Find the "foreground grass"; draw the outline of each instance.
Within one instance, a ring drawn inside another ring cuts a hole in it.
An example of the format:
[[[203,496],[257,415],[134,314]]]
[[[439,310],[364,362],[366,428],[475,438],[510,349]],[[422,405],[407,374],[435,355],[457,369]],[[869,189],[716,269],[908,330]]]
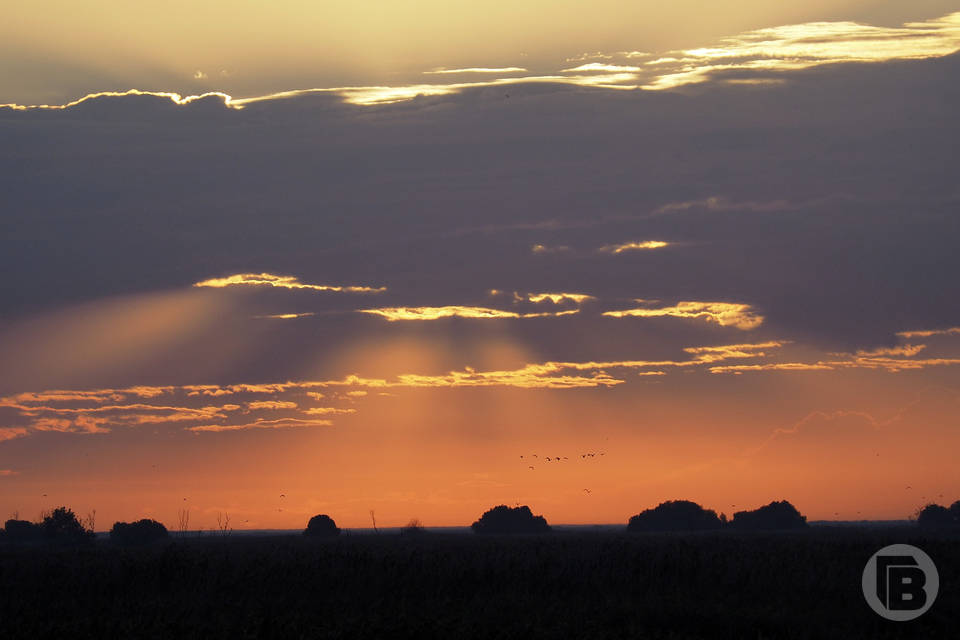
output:
[[[420,638],[427,637],[466,638],[957,638],[960,621],[960,539],[925,535],[915,529],[818,530],[792,534],[629,535],[614,533],[562,533],[525,537],[425,534],[421,536],[346,536],[328,541],[289,537],[190,539],[134,549],[117,548],[104,542],[82,548],[0,548],[0,637],[197,638]],[[896,542],[915,544],[932,556],[940,572],[941,592],[932,609],[916,621],[896,624],[877,617],[864,603],[860,583],[863,564],[880,547]]]

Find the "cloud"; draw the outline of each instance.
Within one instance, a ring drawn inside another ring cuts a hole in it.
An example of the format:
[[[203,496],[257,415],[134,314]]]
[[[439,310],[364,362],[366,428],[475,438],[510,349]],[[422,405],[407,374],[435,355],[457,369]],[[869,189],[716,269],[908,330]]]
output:
[[[719,75],[740,72],[764,74],[801,70],[839,62],[874,62],[942,57],[960,50],[960,16],[959,12],[923,22],[909,22],[899,27],[880,27],[846,21],[812,22],[759,29],[724,38],[712,46],[661,52],[655,58],[638,65],[635,60],[654,56],[641,51],[598,52],[567,59],[571,61],[600,60],[542,75],[514,76],[506,75],[529,72],[524,66],[439,68],[422,73],[439,76],[461,75],[502,76],[480,81],[429,84],[337,86],[284,91],[247,98],[234,98],[218,91],[184,97],[180,93],[133,90],[94,93],[64,105],[22,105],[13,103],[0,106],[20,110],[66,109],[102,97],[147,96],[169,99],[174,105],[186,105],[211,98],[221,101],[225,107],[238,110],[257,103],[315,95],[336,96],[351,104],[369,106],[402,102],[425,96],[438,97],[472,89],[519,84],[547,83],[618,89],[666,90],[712,80]],[[771,78],[735,78],[733,82],[769,82]],[[207,79],[203,71],[193,73],[194,81]]]
[[[493,74],[502,73],[527,72],[527,68],[517,67],[469,67],[450,69],[441,68],[423,72],[425,74],[457,74],[470,73]]]
[[[549,246],[539,243],[531,245],[531,252],[534,254],[543,254],[562,253],[570,251],[570,247],[565,245]]]
[[[663,248],[669,246],[668,242],[657,240],[649,240],[645,241],[635,241],[612,245],[607,245],[598,249],[599,252],[617,254],[629,251],[642,250],[649,250]]]
[[[26,436],[29,432],[26,428],[18,427],[0,427],[0,442],[2,442]]]
[[[282,319],[284,320],[301,318],[315,316],[315,312],[305,312],[303,313],[292,313],[268,315],[254,316],[254,318],[261,319]]]
[[[926,330],[902,331],[897,333],[897,336],[909,339],[911,338],[926,337],[950,335],[960,335],[960,327],[951,327],[946,329]]]
[[[252,411],[261,410],[286,410],[297,409],[298,407],[297,402],[285,401],[267,400],[269,401],[258,401],[248,402],[246,405],[247,409]]]
[[[389,307],[374,309],[362,309],[357,312],[381,316],[391,322],[398,321],[425,321],[456,317],[474,319],[505,319],[532,318],[568,315],[578,313],[578,310],[572,310],[555,312],[521,313],[484,307],[451,305],[439,307]]]
[[[855,355],[860,358],[869,358],[881,356],[894,356],[911,357],[916,355],[925,349],[927,345],[919,344],[916,345],[910,344],[894,347],[884,347],[867,350],[858,350]]]
[[[783,200],[778,200],[762,202],[746,201],[737,201],[721,196],[710,196],[700,199],[665,203],[652,211],[651,216],[657,216],[696,209],[703,209],[713,211],[736,211],[769,212],[781,211],[793,208],[797,206]]]
[[[356,413],[356,409],[350,408],[317,407],[304,411],[305,414],[310,415],[343,415]]]
[[[737,374],[750,371],[812,371],[833,370],[835,367],[822,363],[804,363],[786,362],[784,363],[772,363],[748,365],[727,365],[710,367],[709,371],[715,374],[732,373]]]
[[[619,318],[628,317],[671,317],[703,319],[724,326],[730,326],[742,330],[753,330],[763,323],[764,317],[754,312],[751,305],[736,303],[685,301],[680,301],[675,306],[655,308],[640,308],[603,312],[604,316]],[[644,303],[644,299],[636,299],[637,302]]]
[[[954,13],[938,19],[907,23],[900,27],[878,27],[852,22],[815,22],[759,29],[721,40],[716,46],[690,49],[674,52],[648,63],[658,70],[643,86],[648,89],[667,89],[707,80],[718,72],[741,70],[772,72],[803,69],[839,62],[876,62],[900,59],[919,59],[945,56],[960,50],[960,13]]]
[[[572,68],[562,69],[563,73],[574,72],[590,72],[597,71],[619,73],[635,73],[643,70],[643,68],[638,66],[621,65],[602,63],[586,63]]]
[[[747,343],[711,346],[691,347],[684,348],[684,351],[695,356],[696,361],[702,363],[710,363],[729,359],[765,357],[767,355],[766,350],[773,349],[778,349],[786,345],[790,341],[769,341],[761,343]]]
[[[296,428],[319,427],[328,427],[333,425],[332,421],[326,420],[308,420],[288,418],[273,420],[257,420],[253,422],[240,424],[212,424],[189,427],[186,430],[198,433],[201,432],[222,432],[261,429],[279,429]]]
[[[514,293],[514,296],[520,300],[525,300],[536,304],[548,300],[554,304],[558,304],[568,301],[580,305],[589,300],[596,299],[592,296],[587,294],[559,292],[561,293],[534,293],[520,294]]]
[[[17,471],[12,470],[8,469],[0,469],[0,477],[8,477],[12,476],[19,475],[19,472]]]
[[[246,273],[244,274],[237,274],[221,278],[213,278],[195,283],[193,287],[200,287],[221,288],[233,286],[266,286],[290,289],[306,289],[327,292],[370,293],[380,293],[386,291],[386,287],[327,285],[306,284],[299,282],[295,276],[280,276],[267,273]]]
[[[146,91],[134,89],[123,91],[106,91],[91,93],[73,101],[58,105],[41,104],[37,105],[22,105],[14,103],[0,104],[0,109],[7,108],[15,111],[50,110],[65,110],[104,98],[118,98],[138,96],[142,96],[166,99],[175,105],[181,106],[211,99],[221,100],[224,107],[236,109],[242,107],[233,103],[232,97],[222,92],[208,92],[201,94],[184,96],[174,92]]]

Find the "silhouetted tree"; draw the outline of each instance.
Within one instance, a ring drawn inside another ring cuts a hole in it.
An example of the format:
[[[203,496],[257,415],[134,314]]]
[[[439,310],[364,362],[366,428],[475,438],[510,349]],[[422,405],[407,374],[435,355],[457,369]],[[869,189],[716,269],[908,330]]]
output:
[[[690,531],[713,530],[721,528],[722,524],[715,511],[706,509],[694,502],[684,500],[665,501],[655,508],[646,510],[630,518],[627,528],[628,532],[659,531]]]
[[[528,506],[510,507],[503,505],[499,505],[485,512],[478,521],[474,522],[471,527],[475,533],[488,534],[546,533],[551,530],[546,520],[541,516],[534,516]]]
[[[116,544],[129,545],[147,544],[169,538],[168,531],[164,525],[152,519],[142,519],[133,523],[116,522],[110,532],[110,540]]]
[[[801,515],[797,509],[790,503],[785,501],[776,501],[752,511],[741,511],[735,513],[729,526],[736,529],[747,530],[769,530],[802,529],[807,527],[806,517]]]
[[[23,520],[11,519],[7,520],[4,527],[7,541],[12,542],[25,542],[39,539],[41,536],[41,530],[39,526],[31,522]]]
[[[79,541],[92,538],[92,534],[85,529],[73,511],[66,507],[59,507],[44,517],[40,527],[45,537],[52,540],[63,541]]]
[[[960,499],[951,505],[949,509],[953,517],[955,522],[960,526]]]
[[[324,514],[319,514],[314,516],[309,520],[308,525],[302,535],[314,537],[332,537],[340,534],[340,530],[336,525],[333,519]]]
[[[417,535],[425,533],[425,529],[419,519],[414,518],[410,520],[406,526],[401,528],[400,535]]]
[[[947,508],[941,505],[935,504],[928,504],[919,513],[917,519],[917,524],[922,527],[927,528],[945,528],[955,526],[958,522],[952,510],[953,506],[957,506],[956,502],[951,508]]]

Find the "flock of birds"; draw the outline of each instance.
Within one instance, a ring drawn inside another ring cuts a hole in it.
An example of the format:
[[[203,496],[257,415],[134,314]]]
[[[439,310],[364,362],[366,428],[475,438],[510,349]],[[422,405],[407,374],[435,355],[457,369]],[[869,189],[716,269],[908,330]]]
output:
[[[536,454],[531,454],[528,458],[523,455],[519,456],[521,460],[535,458],[539,461],[548,463],[553,462],[560,462],[569,460],[569,456],[546,456],[541,458]],[[606,455],[606,452],[587,452],[580,455],[580,459],[585,460]],[[527,465],[530,470],[535,470],[535,465]]]
[[[556,463],[570,460],[569,456],[545,456],[541,458],[536,454],[532,454],[528,456],[522,455],[518,456],[522,460],[536,459],[540,462],[549,463]],[[598,452],[586,452],[579,455],[580,459],[585,461],[607,455],[603,450]],[[589,496],[592,492],[589,488],[584,488],[583,492]],[[532,471],[536,469],[536,465],[528,465],[528,469]]]

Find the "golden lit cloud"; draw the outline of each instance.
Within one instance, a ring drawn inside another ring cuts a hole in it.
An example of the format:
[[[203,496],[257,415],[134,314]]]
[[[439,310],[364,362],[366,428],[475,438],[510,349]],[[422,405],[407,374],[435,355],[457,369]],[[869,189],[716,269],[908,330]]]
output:
[[[578,72],[598,72],[621,73],[634,73],[642,71],[643,67],[602,63],[586,63],[572,68],[562,69],[563,73]]]
[[[852,22],[816,22],[759,29],[721,40],[717,46],[683,50],[647,63],[658,68],[658,73],[646,81],[645,89],[666,89],[707,80],[716,72],[734,70],[771,71],[795,70],[839,62],[875,62],[899,59],[917,59],[946,56],[960,50],[960,13],[954,13],[938,19],[905,24],[901,27],[878,27]]]
[[[196,101],[211,98],[221,99],[225,107],[238,109],[243,107],[234,103],[232,97],[222,92],[209,92],[197,95],[184,96],[178,93],[171,92],[144,91],[133,89],[125,91],[107,91],[88,94],[76,100],[59,105],[42,104],[38,105],[21,105],[12,103],[0,104],[0,108],[9,108],[15,110],[62,110],[77,106],[83,103],[101,98],[133,96],[149,96],[167,99],[177,105],[187,105]]]
[[[316,315],[314,312],[306,312],[304,313],[295,313],[279,314],[258,316],[254,316],[254,318],[259,319],[281,319],[285,320],[290,319],[295,319],[299,318],[308,317]]]
[[[951,328],[931,330],[919,330],[898,332],[897,335],[901,337],[909,339],[911,338],[926,337],[950,335],[960,335],[960,327],[951,327]]]
[[[578,310],[573,310],[554,312],[526,313],[520,313],[484,307],[464,306],[452,305],[439,307],[391,307],[359,310],[357,312],[381,316],[391,322],[398,321],[423,321],[454,317],[476,319],[507,319],[544,317],[569,315],[578,313]]]
[[[531,252],[535,254],[545,254],[566,252],[570,251],[570,247],[564,245],[550,246],[538,243],[531,246]]]
[[[269,400],[267,401],[258,401],[248,402],[246,405],[247,409],[252,411],[259,410],[286,410],[297,409],[298,407],[297,403],[290,401],[283,401]]]
[[[308,420],[288,418],[273,420],[258,420],[248,423],[223,425],[217,424],[200,425],[186,428],[188,431],[197,432],[223,432],[247,430],[262,429],[284,429],[291,428],[324,427],[332,426],[332,421],[326,420]]]
[[[343,415],[356,413],[356,409],[350,408],[317,407],[309,409],[304,412],[307,415]]]
[[[306,284],[299,282],[295,276],[280,276],[267,273],[254,274],[247,273],[245,274],[237,274],[221,278],[214,278],[195,283],[194,287],[222,288],[232,286],[266,286],[290,289],[305,289],[328,292],[369,293],[380,293],[386,291],[386,287],[327,285]]]
[[[550,300],[554,304],[559,304],[565,301],[570,301],[578,305],[586,301],[595,299],[592,295],[576,293],[568,293],[562,292],[560,293],[529,293],[524,295],[514,294],[522,300],[526,300],[533,303],[540,303],[546,300]]]
[[[491,74],[502,73],[527,72],[527,68],[517,67],[469,67],[467,68],[461,68],[449,69],[441,68],[423,72],[425,74],[455,74],[472,73]]]
[[[468,82],[402,84],[398,85],[338,86],[286,91],[244,98],[234,98],[223,91],[184,96],[178,93],[134,90],[93,93],[63,105],[35,105],[5,104],[0,106],[18,110],[35,109],[66,109],[94,99],[127,96],[152,96],[166,99],[177,105],[188,105],[199,100],[216,99],[229,109],[241,109],[252,103],[311,95],[334,95],[353,105],[378,105],[410,100],[422,96],[442,96],[474,88],[530,83],[560,83],[618,90],[631,89],[663,90],[712,80],[717,73],[734,71],[766,73],[796,70],[840,62],[878,62],[901,59],[920,59],[946,56],[960,50],[960,16],[958,12],[937,19],[907,23],[899,27],[879,27],[848,21],[802,23],[759,29],[722,39],[711,46],[661,52],[656,56],[641,51],[599,52],[566,59],[584,64],[541,75],[510,75],[528,73],[526,68],[518,66],[490,67],[436,68],[422,73],[439,78],[463,76],[491,76],[487,79]],[[766,83],[777,79],[759,77],[729,79],[741,83]],[[198,70],[191,73],[193,82],[208,82],[208,73]],[[639,58],[652,58],[638,64]]]
[[[715,322],[721,326],[730,326],[742,330],[748,330],[755,329],[763,323],[764,317],[755,313],[750,305],[735,303],[686,301],[680,301],[675,306],[655,308],[640,308],[603,312],[604,316],[620,318],[627,317],[661,317],[668,316],[672,317],[701,319],[711,322]],[[636,302],[643,303],[644,299],[637,299]]]
[[[709,371],[715,374],[730,373],[739,374],[743,372],[754,371],[808,371],[833,370],[832,366],[822,363],[773,363],[749,365],[727,365],[710,367]]]
[[[28,431],[26,428],[18,427],[4,427],[0,429],[0,442],[2,442],[22,437],[28,435]]]
[[[763,357],[767,355],[766,350],[780,348],[789,343],[788,341],[770,341],[761,343],[693,347],[684,348],[684,351],[694,355],[697,362],[702,363],[708,363],[731,359]]]
[[[669,246],[668,242],[656,240],[650,240],[646,241],[636,241],[613,245],[607,245],[597,250],[604,253],[618,254],[629,251],[642,250],[649,250],[663,248]]]
[[[911,357],[916,355],[925,349],[927,345],[919,344],[916,345],[908,344],[895,347],[885,347],[869,350],[857,350],[856,356],[862,358],[867,358],[883,356],[892,356]]]

